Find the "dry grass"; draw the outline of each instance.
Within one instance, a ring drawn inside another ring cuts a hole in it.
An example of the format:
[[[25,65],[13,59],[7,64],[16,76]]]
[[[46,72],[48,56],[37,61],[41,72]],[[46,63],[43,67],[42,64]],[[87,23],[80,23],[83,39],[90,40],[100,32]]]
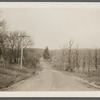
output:
[[[86,72],[78,71],[80,72],[76,71],[78,72],[72,72],[64,71],[61,67],[54,65],[52,65],[52,68],[56,70],[62,71],[62,72],[71,76],[76,76],[88,81],[89,83],[93,83],[92,82],[99,86],[100,86],[100,70],[97,71],[99,72],[97,72],[94,70],[92,70],[89,74],[89,71],[88,73],[86,69]],[[97,74],[98,74],[98,75],[97,76]]]
[[[100,86],[100,76],[96,76],[95,74],[91,73],[92,74],[87,73],[83,74],[81,72],[81,75],[79,74],[76,75],[78,76],[85,79],[86,81],[87,79],[89,83],[93,82],[97,85]]]
[[[93,83],[92,82],[97,85],[100,86],[100,76],[96,76],[94,73],[88,74],[90,73],[86,73],[78,72],[80,73],[76,72],[78,73],[70,72],[65,72],[64,70],[64,73],[69,75],[79,77],[83,79],[88,81],[89,83]]]
[[[20,69],[20,66],[16,65],[12,64],[14,65],[10,65],[8,68],[4,68],[0,67],[0,89],[3,90],[3,88],[6,88],[12,85],[13,84],[14,84],[20,81],[30,77],[33,75],[35,75],[36,71],[40,70],[41,68],[36,69],[32,68],[27,68],[23,67],[23,69]]]

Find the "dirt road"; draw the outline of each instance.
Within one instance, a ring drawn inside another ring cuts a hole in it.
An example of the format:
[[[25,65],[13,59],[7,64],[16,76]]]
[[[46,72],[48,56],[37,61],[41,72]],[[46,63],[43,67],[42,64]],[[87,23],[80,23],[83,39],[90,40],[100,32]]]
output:
[[[59,90],[64,91],[69,91],[67,90],[74,91],[83,91],[98,90],[92,87],[89,87],[89,86],[78,81],[74,79],[68,75],[63,74],[62,72],[51,69],[51,67],[45,63],[43,62],[41,62],[42,65],[44,69],[38,73],[35,77],[32,77],[26,80],[20,82],[14,85],[9,88],[9,91],[61,91]]]

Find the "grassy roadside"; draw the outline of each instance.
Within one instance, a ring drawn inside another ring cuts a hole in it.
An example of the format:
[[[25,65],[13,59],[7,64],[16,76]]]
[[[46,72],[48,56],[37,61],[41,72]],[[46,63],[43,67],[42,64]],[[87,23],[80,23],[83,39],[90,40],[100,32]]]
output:
[[[62,69],[56,66],[52,66],[53,69],[56,70],[60,71],[67,75],[69,75],[73,77],[76,77],[77,79],[80,78],[87,81],[87,82],[91,84],[92,83],[94,85],[98,85],[96,86],[100,87],[100,76],[97,76],[96,73],[92,72],[89,74],[89,73],[75,72],[71,72],[65,71]]]
[[[76,76],[88,81],[90,83],[94,83],[95,85],[100,86],[100,77],[93,74],[85,73],[70,73],[74,76]]]
[[[0,90],[2,91],[6,90],[4,89],[18,82],[28,78],[32,76],[33,75],[35,75],[37,71],[42,70],[42,68],[41,67],[37,68],[29,68],[23,67],[23,69],[20,69],[20,66],[16,65],[12,65],[8,68],[0,68]]]

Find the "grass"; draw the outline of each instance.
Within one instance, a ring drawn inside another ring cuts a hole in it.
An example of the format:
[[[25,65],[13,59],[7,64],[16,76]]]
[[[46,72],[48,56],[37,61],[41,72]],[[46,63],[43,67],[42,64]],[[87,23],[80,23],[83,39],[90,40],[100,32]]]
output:
[[[88,81],[90,84],[92,82],[99,86],[100,86],[100,73],[98,77],[96,71],[92,71],[91,73],[86,72],[82,73],[84,72],[72,72],[64,71],[61,67],[53,65],[52,64],[52,68],[56,70],[62,71],[63,73],[67,75],[79,77],[83,79]]]
[[[64,71],[63,70],[64,74],[72,76],[76,77],[74,76],[79,77],[85,80],[86,80],[90,83],[92,83],[92,81],[95,85],[100,86],[100,76],[95,76],[97,75],[92,74],[92,71],[91,74],[87,73],[77,72],[68,72]]]
[[[86,80],[90,83],[93,82],[97,85],[100,86],[100,76],[95,76],[97,75],[92,74],[92,71],[91,74],[85,73],[74,73],[74,75],[82,78]]]
[[[21,70],[19,65],[13,65],[15,64],[11,65],[9,66],[11,67],[5,68],[4,68],[0,66],[0,90],[4,90],[4,88],[6,88],[20,81],[28,78],[32,76],[33,74],[34,76],[36,72],[42,69],[40,68],[35,69],[33,68],[29,68],[23,67]]]

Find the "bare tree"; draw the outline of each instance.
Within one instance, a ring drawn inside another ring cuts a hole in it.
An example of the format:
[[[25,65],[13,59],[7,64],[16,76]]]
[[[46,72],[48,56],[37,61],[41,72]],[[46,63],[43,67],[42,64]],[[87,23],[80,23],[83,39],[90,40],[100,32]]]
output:
[[[83,69],[83,74],[85,72],[86,60],[86,55],[84,53],[82,61]]]
[[[14,52],[16,41],[15,37],[13,33],[14,32],[9,32],[8,39],[10,52],[10,63],[14,62],[14,56],[15,56]]]
[[[67,55],[66,50],[66,46],[65,44],[61,50],[61,55],[60,53],[61,60],[60,58],[62,68],[64,68],[64,70],[66,66],[66,62],[67,58],[66,60],[67,56],[66,53]]]
[[[72,58],[73,52],[72,54],[73,50],[73,47],[72,49],[74,41],[70,40],[66,49],[67,49],[67,55],[68,65],[66,69],[66,71],[73,71],[73,69],[71,65]]]
[[[79,71],[79,67],[80,67],[79,63],[80,63],[79,53],[78,46],[77,47],[75,50],[75,67],[78,68],[78,72]]]
[[[91,52],[92,51],[88,50],[88,70],[89,74],[91,70]]]
[[[6,22],[7,21],[4,20],[0,21],[0,45],[1,53],[1,57],[3,62],[4,68],[6,67],[5,56],[6,48],[7,44],[6,39]]]
[[[11,56],[9,56],[10,58],[10,63],[13,63],[11,62],[15,63],[19,63],[20,57],[21,47],[22,39],[23,37],[21,36],[26,36],[27,35],[26,32],[15,31],[13,32],[9,32],[8,37],[8,41],[9,45],[10,53]],[[31,45],[33,44],[33,43],[30,38],[24,38],[23,41],[24,55],[25,53],[25,48],[26,48]]]
[[[97,53],[97,49],[95,49],[94,52],[95,52],[94,55],[94,64],[96,71],[97,76],[98,74],[98,65],[97,64],[98,60],[97,56],[98,54]]]

